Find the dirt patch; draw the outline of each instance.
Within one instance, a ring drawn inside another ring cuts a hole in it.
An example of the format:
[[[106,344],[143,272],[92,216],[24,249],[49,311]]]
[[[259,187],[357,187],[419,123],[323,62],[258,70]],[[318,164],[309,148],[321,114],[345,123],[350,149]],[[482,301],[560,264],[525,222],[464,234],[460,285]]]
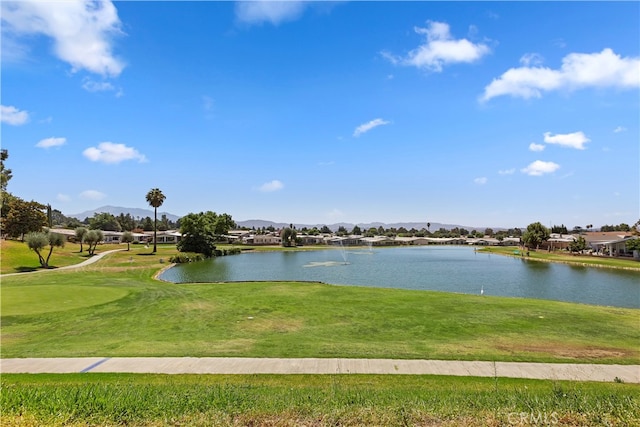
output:
[[[552,342],[554,343],[520,344],[499,345],[495,348],[513,353],[533,353],[542,354],[564,359],[583,359],[596,360],[624,358],[637,356],[636,352],[626,350],[574,345],[569,345],[565,343]]]

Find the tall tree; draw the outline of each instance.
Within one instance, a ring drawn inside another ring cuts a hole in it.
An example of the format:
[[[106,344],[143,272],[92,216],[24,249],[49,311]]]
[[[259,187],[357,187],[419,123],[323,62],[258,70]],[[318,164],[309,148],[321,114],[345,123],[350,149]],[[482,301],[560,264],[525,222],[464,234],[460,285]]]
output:
[[[207,257],[212,257],[216,250],[215,242],[222,236],[228,233],[231,228],[235,227],[235,223],[229,214],[224,214],[218,215],[214,212],[208,211],[197,213],[190,213],[181,218],[180,227],[182,238],[177,246],[178,250],[182,252],[194,252],[203,254]]]
[[[283,229],[282,230],[280,235],[281,237],[281,245],[284,247],[292,247],[296,246],[296,231],[291,228],[287,227]]]
[[[90,229],[97,229],[105,231],[114,231],[118,232],[122,231],[122,228],[116,217],[112,214],[105,212],[100,213],[96,213],[90,220]]]
[[[7,169],[5,166],[5,162],[8,158],[8,149],[1,149],[0,152],[0,190],[5,193],[8,181],[12,178],[12,173],[11,169]]]
[[[9,202],[9,208],[7,216],[3,224],[3,231],[12,237],[21,237],[23,240],[26,233],[33,232],[37,232],[47,225],[47,217],[44,212],[46,206],[40,203],[33,201],[27,202],[17,197],[13,197]]]
[[[155,253],[157,250],[157,208],[161,206],[166,198],[166,197],[159,188],[153,188],[148,192],[146,196],[146,200],[150,206],[154,207],[154,237],[153,241],[154,245],[153,252]]]
[[[525,244],[528,248],[534,247],[538,249],[541,243],[549,239],[550,235],[549,229],[547,228],[539,222],[535,222],[528,225],[525,233],[523,234],[522,239]]]

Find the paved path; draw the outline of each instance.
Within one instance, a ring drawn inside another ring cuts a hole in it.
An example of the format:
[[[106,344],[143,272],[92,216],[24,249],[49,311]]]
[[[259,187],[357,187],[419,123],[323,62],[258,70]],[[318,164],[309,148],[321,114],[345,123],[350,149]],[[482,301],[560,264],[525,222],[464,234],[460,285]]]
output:
[[[640,365],[554,364],[550,363],[464,361],[420,360],[364,359],[320,358],[292,358],[288,359],[268,358],[198,358],[192,357],[128,358],[124,357],[112,358],[90,357],[86,358],[44,358],[0,359],[0,373],[151,373],[174,374],[396,374],[526,378],[534,379],[612,382],[617,378],[627,383],[640,383]]]
[[[25,272],[14,273],[4,274],[0,275],[0,277],[4,277],[36,273],[56,271],[72,269],[80,268],[94,263],[100,260],[105,256],[114,252],[123,251],[126,249],[115,249],[99,253],[85,260],[80,263],[61,267],[56,268],[44,269],[39,269],[31,271]]]

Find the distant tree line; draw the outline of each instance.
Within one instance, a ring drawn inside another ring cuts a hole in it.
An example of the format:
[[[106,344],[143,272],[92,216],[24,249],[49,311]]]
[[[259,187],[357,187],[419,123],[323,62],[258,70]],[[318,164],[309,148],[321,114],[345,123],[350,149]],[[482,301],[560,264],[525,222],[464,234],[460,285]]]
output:
[[[513,228],[495,231],[491,228],[487,228],[483,230],[474,229],[470,230],[463,228],[456,227],[449,230],[442,228],[433,232],[424,227],[419,230],[415,228],[407,229],[404,227],[394,228],[396,227],[384,228],[383,226],[373,227],[363,231],[360,226],[356,225],[350,230],[340,225],[335,234],[339,236],[356,235],[362,235],[365,237],[384,236],[391,237],[430,237],[439,238],[474,237],[479,238],[487,236],[501,240],[507,237],[522,237],[522,230],[519,228]],[[297,231],[295,226],[291,225],[287,227],[293,231],[308,235],[333,234],[333,232],[328,226],[324,225],[320,227],[303,227]],[[265,234],[278,231],[273,226],[257,228],[255,227],[250,228],[246,227],[245,230],[251,230],[256,234]],[[280,233],[287,228],[286,226]]]

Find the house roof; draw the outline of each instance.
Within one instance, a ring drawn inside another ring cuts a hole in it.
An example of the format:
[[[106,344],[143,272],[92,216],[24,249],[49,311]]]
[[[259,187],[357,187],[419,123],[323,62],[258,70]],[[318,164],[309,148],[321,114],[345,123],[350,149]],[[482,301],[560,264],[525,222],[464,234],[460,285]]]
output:
[[[614,232],[590,232],[583,235],[587,243],[600,243],[609,242],[622,239],[626,237],[632,236],[630,232],[612,231]]]

